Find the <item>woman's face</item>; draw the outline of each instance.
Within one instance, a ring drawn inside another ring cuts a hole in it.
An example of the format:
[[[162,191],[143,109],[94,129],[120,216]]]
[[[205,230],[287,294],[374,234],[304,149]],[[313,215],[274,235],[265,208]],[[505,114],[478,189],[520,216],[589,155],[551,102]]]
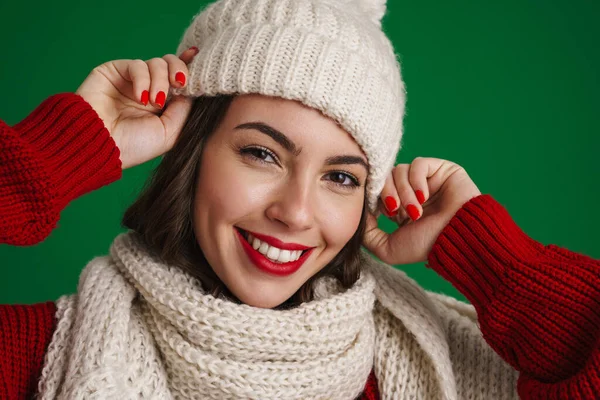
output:
[[[317,111],[294,101],[258,95],[243,95],[235,98],[221,124],[205,144],[200,165],[194,208],[194,229],[199,244],[212,269],[232,293],[242,302],[255,307],[274,308],[287,300],[312,276],[322,269],[336,256],[357,230],[362,212],[367,171],[367,159],[351,136],[331,119]]]

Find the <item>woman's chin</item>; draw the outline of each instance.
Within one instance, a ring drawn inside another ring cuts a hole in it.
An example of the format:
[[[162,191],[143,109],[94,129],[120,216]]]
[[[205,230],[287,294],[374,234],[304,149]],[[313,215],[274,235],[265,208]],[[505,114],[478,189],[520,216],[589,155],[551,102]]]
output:
[[[282,287],[274,282],[270,282],[257,285],[244,285],[244,287],[228,288],[242,303],[253,307],[269,309],[275,308],[283,303],[294,294],[296,290],[282,290]]]
[[[272,309],[275,308],[280,305],[285,301],[285,299],[281,300],[279,299],[253,298],[243,302],[243,303],[253,307],[268,309]]]

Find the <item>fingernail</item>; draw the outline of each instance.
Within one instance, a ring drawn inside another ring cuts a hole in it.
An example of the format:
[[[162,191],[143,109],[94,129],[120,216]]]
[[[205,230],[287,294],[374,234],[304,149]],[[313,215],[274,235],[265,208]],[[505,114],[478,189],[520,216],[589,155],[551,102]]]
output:
[[[175,76],[175,80],[183,86],[185,85],[186,79],[185,74],[182,72],[177,72]]]
[[[409,204],[406,208],[406,210],[412,220],[415,221],[419,218],[420,214],[417,207],[415,205]]]
[[[425,197],[423,191],[419,190],[418,189],[415,193],[418,200],[421,205],[425,202]]]
[[[393,212],[398,206],[397,202],[394,197],[390,196],[387,196],[384,201],[386,207],[389,213]]]
[[[158,108],[163,108],[165,102],[166,96],[164,92],[163,91],[159,91],[156,97],[155,103],[160,107]]]
[[[195,50],[193,51],[198,52],[198,48],[195,46],[190,47],[188,50]]]
[[[141,102],[145,107],[148,103],[149,99],[149,92],[146,90],[145,89],[142,93],[141,98]]]

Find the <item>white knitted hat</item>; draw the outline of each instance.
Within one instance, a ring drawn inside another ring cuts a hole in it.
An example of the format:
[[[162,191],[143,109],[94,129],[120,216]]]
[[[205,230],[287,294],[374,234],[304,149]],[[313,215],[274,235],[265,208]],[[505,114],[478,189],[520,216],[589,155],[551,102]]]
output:
[[[383,187],[387,175],[393,166],[401,143],[406,96],[399,63],[391,43],[381,28],[381,21],[386,9],[385,0],[220,0],[209,5],[195,17],[185,32],[177,50],[178,55],[191,46],[197,46],[200,51],[189,66],[189,85],[175,92],[189,96],[255,93],[299,101],[308,106],[319,110],[339,123],[356,141],[367,156],[370,168],[367,184],[367,203],[372,211],[376,209],[378,197]]]

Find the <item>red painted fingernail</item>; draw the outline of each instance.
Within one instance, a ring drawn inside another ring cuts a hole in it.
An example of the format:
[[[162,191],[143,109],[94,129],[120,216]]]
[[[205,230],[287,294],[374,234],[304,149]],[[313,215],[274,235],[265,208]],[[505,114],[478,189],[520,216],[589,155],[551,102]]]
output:
[[[415,205],[409,204],[406,208],[407,212],[412,220],[415,221],[419,218],[420,214],[417,207]]]
[[[398,205],[394,197],[391,196],[387,196],[384,201],[386,207],[389,213],[393,212],[397,207],[398,209]]]
[[[198,52],[198,48],[195,46],[190,47],[188,50],[195,50],[193,51]]]
[[[145,89],[142,93],[141,98],[141,102],[145,107],[148,103],[149,99],[149,92],[146,90]]]
[[[175,76],[175,80],[183,86],[185,85],[186,79],[185,74],[182,72],[177,72]]]
[[[156,97],[155,103],[160,107],[158,108],[163,108],[165,102],[166,96],[164,92],[163,91],[159,91]]]
[[[421,205],[425,202],[425,197],[423,191],[419,190],[418,189],[415,193],[418,200]]]

